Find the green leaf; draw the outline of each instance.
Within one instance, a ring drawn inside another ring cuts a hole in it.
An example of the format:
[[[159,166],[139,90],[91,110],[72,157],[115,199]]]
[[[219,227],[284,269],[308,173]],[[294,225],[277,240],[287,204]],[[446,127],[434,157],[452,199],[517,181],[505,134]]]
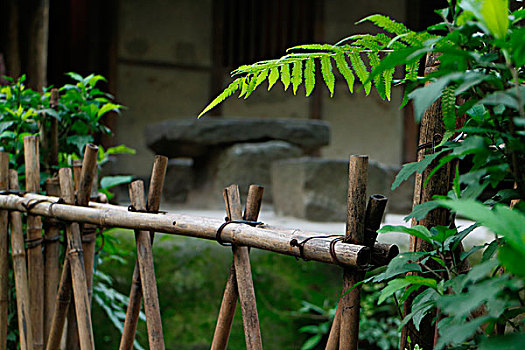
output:
[[[456,97],[455,96],[455,86],[451,85],[446,88],[442,91],[441,102],[443,117],[442,117],[445,127],[446,131],[451,131],[455,130],[456,125],[455,104]]]
[[[3,121],[5,122],[0,122],[0,133],[2,133],[15,123],[14,121]]]
[[[93,142],[93,137],[90,135],[73,135],[66,138],[66,143],[72,145],[76,147],[78,151],[78,154],[82,154],[83,149],[86,144],[89,143]]]
[[[353,89],[355,78],[355,77],[351,69],[350,69],[343,53],[337,53],[334,57],[335,62],[337,67],[339,71],[345,79],[347,83],[350,93],[353,93]]]
[[[508,30],[509,24],[509,20],[508,15],[509,7],[508,0],[482,0],[481,13],[482,19],[485,24],[491,33],[495,38],[502,39],[506,36]]]
[[[314,58],[310,58],[306,61],[304,74],[305,76],[305,87],[306,95],[308,98],[312,92],[315,86],[315,63]]]
[[[119,145],[117,146],[111,147],[106,150],[105,153],[109,155],[110,154],[136,154],[136,150],[132,148],[128,147],[124,145]]]
[[[83,82],[84,78],[80,75],[76,73],[72,72],[69,72],[65,74],[67,75],[74,80],[79,82]]]
[[[375,276],[373,281],[377,283],[397,276],[401,274],[405,274],[408,272],[422,272],[421,268],[417,263],[413,263],[428,253],[422,252],[413,252],[411,253],[403,253],[397,256],[390,261],[385,272]]]
[[[123,184],[130,183],[133,179],[135,177],[128,175],[120,175],[116,176],[106,176],[101,179],[100,184],[101,188],[106,189],[107,189]]]
[[[268,92],[271,89],[278,79],[279,77],[279,71],[277,67],[272,67],[270,70],[268,81]]]
[[[404,278],[396,279],[389,282],[385,288],[381,292],[380,296],[378,300],[379,305],[389,297],[399,290],[407,286],[412,285],[426,286],[434,289],[437,288],[437,284],[436,280],[415,275],[411,275]]]
[[[199,118],[225,100],[229,97],[234,93],[239,90],[244,79],[245,78],[238,78],[235,80],[220,94],[209,104],[205,108],[198,116],[198,118]]]
[[[302,77],[303,73],[302,66],[302,61],[295,61],[293,64],[291,82],[292,82],[293,90],[294,95],[295,95],[299,86],[302,82]]]
[[[430,154],[425,156],[421,161],[404,164],[402,168],[398,174],[397,174],[395,179],[391,187],[391,191],[392,190],[396,189],[400,184],[406,180],[413,174],[416,172],[421,173],[436,159],[446,150],[441,150],[437,152],[432,154]]]
[[[123,107],[122,106],[118,104],[111,103],[107,103],[104,105],[98,110],[97,115],[97,119],[104,115],[106,113],[110,111],[114,111],[118,112],[119,109]]]
[[[363,61],[359,55],[358,53],[352,52],[349,55],[352,65],[353,68],[355,72],[359,79],[362,83],[364,86],[366,96],[370,93],[371,88],[371,84],[369,80],[369,73]]]
[[[323,335],[319,334],[310,338],[305,342],[301,348],[301,350],[310,350],[314,348],[321,340]]]
[[[399,226],[389,225],[385,225],[380,229],[376,232],[380,233],[397,232],[406,233],[424,240],[432,244],[433,242],[433,236],[429,230],[425,226],[419,225],[411,227],[402,226],[398,225]]]
[[[321,57],[321,70],[324,81],[327,87],[330,92],[330,96],[333,97],[335,86],[335,78],[332,70],[333,68],[331,63],[330,56],[325,55]]]
[[[521,333],[512,333],[510,334],[506,334],[502,336],[498,336],[485,338],[480,342],[479,350],[520,350],[525,349],[525,334]]]
[[[290,84],[291,77],[290,76],[290,69],[289,64],[285,64],[281,66],[281,81],[284,87],[284,90],[287,90]]]

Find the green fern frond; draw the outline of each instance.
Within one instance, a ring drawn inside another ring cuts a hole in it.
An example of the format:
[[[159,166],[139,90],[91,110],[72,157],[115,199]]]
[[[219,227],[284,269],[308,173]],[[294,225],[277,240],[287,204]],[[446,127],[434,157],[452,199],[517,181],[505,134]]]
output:
[[[291,80],[293,88],[293,91],[294,95],[295,95],[299,86],[302,82],[303,79],[302,74],[302,62],[300,59],[299,61],[295,61],[293,64]]]
[[[305,85],[306,95],[308,98],[312,92],[315,86],[315,62],[314,58],[311,58],[306,61],[305,68],[304,76],[305,80]]]
[[[420,64],[418,60],[406,65],[406,74],[405,78],[409,80],[414,81],[417,79],[419,67]]]
[[[205,108],[198,116],[198,118],[199,118],[206,113],[221,103],[237,91],[238,91],[244,79],[245,78],[238,78],[235,80]]]
[[[296,50],[307,50],[324,51],[328,51],[336,53],[338,52],[342,52],[344,50],[340,47],[335,45],[327,44],[304,44],[306,45],[301,45],[295,46],[286,50],[288,52]]]
[[[272,67],[270,70],[269,76],[268,79],[268,91],[270,91],[270,90],[277,81],[279,77],[279,69],[276,67]]]
[[[355,78],[355,77],[351,69],[350,69],[343,53],[339,53],[334,56],[334,58],[337,67],[339,71],[345,79],[347,83],[350,93],[353,93],[353,89]]]
[[[361,58],[358,53],[350,53],[349,55],[352,66],[355,72],[359,79],[364,85],[364,88],[367,96],[370,92],[371,88],[371,84],[372,83],[368,82],[369,77],[369,73],[365,64]]]
[[[250,76],[248,85],[246,89],[246,91],[244,95],[244,99],[247,99],[255,89],[257,85],[257,83],[258,77],[254,74]]]
[[[378,74],[373,77],[372,80],[377,91],[381,98],[384,99],[386,98],[386,94],[385,83],[383,74]],[[372,70],[380,64],[380,60],[378,52],[368,52],[367,55],[369,58],[370,65]]]
[[[256,88],[265,81],[268,76],[269,72],[269,70],[267,69],[263,69],[265,70],[260,71],[258,75],[257,76],[255,87]]]
[[[455,101],[455,94],[456,86],[452,85],[447,87],[442,91],[441,104],[443,119],[444,124],[447,131],[451,131],[455,130],[456,126]]]
[[[241,82],[241,91],[238,97],[239,98],[243,97],[246,93],[248,91],[249,83],[249,82],[251,75],[248,75],[244,77]]]
[[[383,79],[385,87],[385,95],[387,100],[390,101],[391,99],[391,92],[393,77],[395,70],[396,69],[388,69],[383,72]]]
[[[290,84],[290,78],[291,80],[290,73],[290,68],[288,64],[285,64],[280,67],[281,71],[281,81],[283,84],[285,92],[288,88]]]
[[[393,20],[387,16],[383,15],[376,14],[364,18],[356,23],[357,24],[367,21],[369,21],[388,32],[399,35],[409,33],[411,32],[406,26],[401,23],[397,22]]]
[[[333,97],[335,86],[335,78],[332,70],[333,68],[331,63],[330,56],[325,56],[321,57],[321,70],[323,78],[327,87],[330,92],[330,96]]]

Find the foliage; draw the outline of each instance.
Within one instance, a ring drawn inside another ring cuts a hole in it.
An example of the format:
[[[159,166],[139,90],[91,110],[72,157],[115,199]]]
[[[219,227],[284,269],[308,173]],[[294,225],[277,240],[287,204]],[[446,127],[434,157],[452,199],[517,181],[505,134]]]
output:
[[[67,73],[75,84],[67,84],[58,89],[59,93],[58,105],[54,108],[50,107],[51,87],[45,88],[42,94],[25,87],[25,75],[16,80],[5,76],[9,84],[0,87],[0,150],[10,154],[10,167],[17,170],[21,179],[24,177],[23,137],[38,134],[41,140],[47,138],[45,131],[50,129],[52,119],[56,119],[58,123],[59,164],[56,168],[48,164],[49,159],[46,147],[41,147],[41,182],[51,176],[61,167],[69,167],[74,159],[82,159],[85,143],[94,142],[95,134],[108,134],[112,132],[100,120],[107,112],[119,112],[124,107],[114,102],[112,96],[101,91],[96,84],[106,79],[102,76],[93,74],[83,77],[75,73]],[[110,277],[95,271],[94,301],[100,305],[117,328],[122,327],[122,310],[125,310],[125,296],[112,289]],[[112,155],[126,153],[132,155],[135,151],[123,145],[106,149],[99,147],[99,167],[107,163]],[[131,177],[115,176],[101,178],[101,188],[110,198],[111,194],[106,190],[113,186],[131,181]],[[12,303],[9,326],[9,340],[16,344],[18,327],[16,325],[16,306]],[[102,255],[97,257],[99,265],[104,260],[115,260],[116,252],[106,245]]]
[[[247,98],[266,79],[269,90],[280,78],[286,90],[291,83],[294,93],[303,81],[308,96],[316,83],[314,73],[318,62],[325,83],[332,96],[334,88],[334,71],[339,72],[348,83],[352,93],[356,75],[368,95],[373,84],[381,97],[389,99],[394,70],[402,70],[398,82],[406,86],[404,103],[412,99],[417,122],[432,104],[439,100],[445,133],[420,162],[406,164],[393,185],[393,189],[414,173],[431,170],[423,185],[439,169],[449,167],[454,181],[448,194],[417,206],[407,219],[421,220],[432,210],[442,207],[475,221],[475,226],[466,228],[446,227],[383,227],[381,232],[405,232],[427,242],[432,251],[402,254],[391,262],[384,271],[366,282],[387,283],[378,300],[380,304],[397,295],[399,301],[405,301],[411,293],[419,291],[402,323],[412,322],[418,327],[423,317],[430,314],[440,333],[435,348],[488,349],[518,349],[524,340],[522,318],[515,317],[524,313],[522,295],[524,289],[525,271],[522,264],[525,257],[525,204],[520,200],[525,198],[525,54],[525,12],[523,8],[510,13],[508,0],[449,0],[447,8],[437,11],[443,21],[418,34],[383,15],[373,15],[362,20],[371,22],[386,32],[375,35],[354,35],[335,44],[300,45],[289,50],[287,55],[277,60],[270,60],[240,67],[231,74],[236,80],[201,112],[201,116],[240,89],[239,97]],[[461,252],[459,243],[479,225],[495,233],[493,242]],[[426,54],[438,57],[437,69],[424,77],[417,77],[418,63]],[[468,257],[476,251],[483,252],[482,262],[468,271],[466,264]],[[418,344],[430,349],[435,344]]]

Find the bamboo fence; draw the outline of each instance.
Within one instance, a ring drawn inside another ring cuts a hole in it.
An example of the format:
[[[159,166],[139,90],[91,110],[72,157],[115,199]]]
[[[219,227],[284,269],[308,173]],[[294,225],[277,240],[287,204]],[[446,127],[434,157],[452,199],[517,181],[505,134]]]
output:
[[[133,274],[128,307],[119,350],[132,349],[142,300],[145,309],[149,349],[165,349],[152,252],[154,232],[214,240],[224,245],[231,245],[233,261],[228,276],[211,346],[213,350],[226,349],[237,302],[240,303],[247,350],[263,349],[249,255],[250,247],[310,260],[340,265],[343,269],[343,290],[326,349],[357,349],[360,289],[353,286],[361,281],[367,268],[387,264],[399,251],[397,246],[377,243],[376,237],[387,199],[379,195],[372,196],[366,206],[367,156],[352,156],[350,160],[347,227],[345,235],[331,235],[315,232],[277,228],[257,221],[264,188],[254,185],[250,187],[243,215],[238,186],[232,185],[223,191],[227,216],[226,221],[203,217],[159,212],[160,201],[168,158],[160,156],[155,157],[147,201],[144,196],[144,183],[137,180],[130,185],[130,207],[89,201],[96,175],[97,146],[87,145],[81,166],[60,169],[57,177],[45,180],[47,195],[40,194],[38,138],[28,137],[24,138],[26,168],[26,191],[19,191],[16,171],[9,172],[8,155],[0,152],[0,253],[0,350],[5,349],[7,324],[3,321],[7,310],[8,224],[11,231],[11,247],[17,299],[17,309],[21,349],[60,349],[67,318],[67,349],[94,350],[94,340],[91,319],[91,298],[95,239],[87,228],[103,228],[120,227],[134,230],[137,244],[137,260]],[[63,224],[66,232],[67,247],[61,273],[59,262],[59,240]],[[26,248],[23,241],[22,212],[28,215]],[[42,229],[42,217],[45,217],[45,235]],[[73,171],[75,175],[75,187],[73,187]],[[25,260],[27,248],[28,267]]]

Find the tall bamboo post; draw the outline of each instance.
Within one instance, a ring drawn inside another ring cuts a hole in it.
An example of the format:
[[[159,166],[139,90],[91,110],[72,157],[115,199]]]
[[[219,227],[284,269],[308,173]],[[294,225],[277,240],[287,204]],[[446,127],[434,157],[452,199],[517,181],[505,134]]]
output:
[[[437,99],[425,112],[421,121],[419,139],[419,144],[422,145],[426,144],[431,146],[422,149],[418,151],[417,160],[422,160],[425,155],[433,152],[433,146],[440,142],[440,136],[444,134],[444,126],[442,120],[441,100]],[[447,166],[443,167],[434,174],[424,187],[423,184],[429,175],[430,171],[433,167],[431,166],[422,173],[416,173],[413,205],[415,206],[425,202],[431,200],[434,195],[446,195],[449,188],[449,170]],[[406,338],[410,336],[412,344],[417,344],[425,350],[433,349],[435,328],[433,321],[433,315],[429,314],[420,323],[419,332],[411,322],[404,326],[401,333],[400,349],[410,348]],[[425,218],[418,222],[413,220],[412,225],[422,225],[428,228],[438,225],[443,225],[445,226],[449,224],[449,212],[443,208],[439,208],[429,212]],[[411,235],[410,242],[409,251],[413,252],[418,251],[428,251],[433,248],[426,242]],[[438,58],[435,54],[428,54],[426,61],[425,74],[427,75],[436,70],[439,63]],[[413,298],[417,297],[417,292],[415,292],[405,301],[404,308],[404,315],[410,312],[409,307],[412,303]]]
[[[68,258],[71,270],[71,275],[77,319],[80,346],[82,350],[94,349],[94,343],[89,301],[86,278],[84,267],[82,246],[81,243],[80,228],[78,223],[72,222],[67,225],[66,229],[68,244],[67,258]],[[73,187],[71,168],[64,168],[59,171],[60,184],[62,197],[66,204],[75,204],[75,199]]]
[[[142,296],[141,292],[140,275],[138,262],[136,262],[133,274],[128,306],[126,312],[126,316],[122,333],[121,342],[119,348],[121,350],[131,350],[133,346],[140,310]],[[162,190],[166,173],[168,158],[164,156],[157,155],[155,158],[149,188],[146,208],[148,212],[156,212],[159,210]],[[154,239],[154,231],[150,231],[151,245]]]
[[[368,176],[368,157],[354,155],[350,157],[349,172],[349,180],[347,204],[347,212],[346,235],[344,242],[356,244],[364,244],[365,239],[366,192]],[[343,280],[343,296],[341,300],[341,314],[339,348],[342,350],[357,350],[358,340],[359,324],[360,302],[360,286],[355,288],[347,294],[346,291],[362,280],[364,276],[364,272],[348,269],[344,269]]]
[[[57,291],[60,275],[59,259],[60,237],[60,229],[58,221],[53,218],[47,218],[44,237],[45,237],[45,248],[44,252],[45,256],[45,276],[44,283],[45,287],[44,292],[44,339],[48,339],[53,317],[55,310],[55,304],[57,296]],[[48,195],[56,196],[60,196],[60,187],[58,177],[56,177],[46,179],[45,185],[46,191]]]
[[[22,217],[20,212],[16,211],[10,211],[9,217],[11,232],[11,246],[15,284],[17,305],[18,325],[19,329],[20,345],[20,350],[32,350],[33,346],[32,325],[30,316],[29,293],[29,289],[27,277],[27,273],[26,258],[24,242],[22,226]],[[9,171],[9,188],[12,190],[19,190],[18,178],[18,174],[16,170]],[[0,172],[3,176],[4,163],[3,165],[3,158]]]
[[[246,348],[250,350],[258,350],[262,349],[262,342],[257,311],[256,302],[250,263],[248,247],[238,245],[232,245],[233,255],[233,262],[235,269],[235,275],[241,308],[246,344]],[[242,220],[242,208],[240,199],[239,190],[237,185],[232,185],[224,190],[224,198],[228,216],[232,220]]]
[[[144,301],[144,305],[150,350],[161,350],[165,349],[160,312],[155,274],[154,269],[152,248],[151,245],[151,237],[148,231],[135,230],[135,234],[137,245],[137,258],[141,283],[141,288]],[[146,207],[143,182],[139,180],[130,183],[130,198],[131,204],[137,211],[145,211]]]
[[[28,75],[31,88],[38,91],[42,91],[43,87],[47,84],[47,69],[49,18],[49,6],[50,0],[37,0],[32,2],[32,5],[29,9],[29,13],[27,14],[29,26],[29,34]]]
[[[226,284],[213,339],[211,347],[212,350],[221,350],[226,349],[238,299],[238,290],[234,265],[232,264],[230,268],[230,273]],[[258,219],[264,187],[255,185],[251,185],[249,189],[244,216],[245,220],[255,221]]]
[[[0,349],[5,350],[7,347],[7,327],[8,305],[9,283],[9,276],[8,272],[9,268],[8,249],[9,244],[8,225],[8,212],[5,210],[1,210],[0,213]],[[7,153],[0,152],[0,190],[8,190],[9,168],[9,158]]]
[[[40,217],[29,214],[27,218],[28,263],[30,296],[30,304],[33,333],[34,348],[37,350],[44,348],[43,328],[44,320],[43,310],[44,303],[44,270],[42,248],[41,244],[43,240],[42,233],[42,222]],[[38,138],[35,136],[26,136],[24,140],[25,173],[26,177],[26,190],[29,192],[40,193],[40,173],[39,150]]]

